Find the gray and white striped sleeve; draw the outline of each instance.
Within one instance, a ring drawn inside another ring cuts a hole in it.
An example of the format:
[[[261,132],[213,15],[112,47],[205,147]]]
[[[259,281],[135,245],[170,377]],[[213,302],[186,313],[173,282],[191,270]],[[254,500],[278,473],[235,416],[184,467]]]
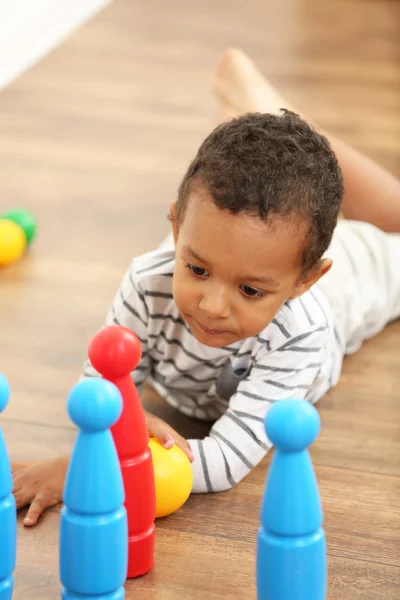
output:
[[[239,384],[237,391],[230,399],[229,408],[213,426],[208,437],[202,440],[188,440],[195,458],[192,464],[194,476],[193,493],[199,493],[223,491],[232,487],[245,477],[262,459],[270,449],[271,445],[265,434],[264,419],[270,406],[275,402],[288,397],[305,399],[319,372],[325,353],[327,330],[321,327],[292,338],[272,352],[265,352],[254,365],[248,377]]]
[[[115,296],[111,307],[106,317],[105,326],[114,325],[121,325],[130,329],[136,334],[140,341],[142,350],[142,355],[138,366],[132,374],[133,379],[139,388],[150,374],[150,361],[148,349],[148,338],[147,334],[148,312],[145,295],[140,287],[140,282],[135,274],[134,263],[132,263],[123,278],[119,288]],[[84,364],[82,377],[93,377],[99,375],[87,358]]]

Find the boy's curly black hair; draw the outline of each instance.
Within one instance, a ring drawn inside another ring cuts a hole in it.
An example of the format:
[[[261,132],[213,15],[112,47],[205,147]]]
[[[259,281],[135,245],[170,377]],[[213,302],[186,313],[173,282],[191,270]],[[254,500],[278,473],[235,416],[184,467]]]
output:
[[[203,142],[188,169],[179,188],[177,206],[177,219],[182,220],[191,189],[197,185],[206,187],[217,206],[234,214],[242,212],[269,221],[275,218],[294,219],[300,216],[309,220],[309,228],[302,259],[303,272],[307,271],[317,264],[329,245],[336,225],[344,191],[342,174],[336,158],[326,138],[318,133],[295,113],[285,110],[280,115],[251,113],[218,126]]]

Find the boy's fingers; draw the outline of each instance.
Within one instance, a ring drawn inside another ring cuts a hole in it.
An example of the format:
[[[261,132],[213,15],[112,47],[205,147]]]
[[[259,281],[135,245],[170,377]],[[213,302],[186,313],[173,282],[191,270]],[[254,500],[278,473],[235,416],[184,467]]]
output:
[[[194,461],[194,457],[191,451],[189,443],[185,440],[184,439],[184,444],[179,443],[178,441],[176,442],[177,444],[187,456],[190,462],[192,462]]]
[[[32,499],[32,495],[28,495],[22,488],[21,490],[16,491],[13,493],[15,500],[16,504],[16,508],[18,511],[21,507],[22,508],[28,504]]]
[[[170,432],[167,424],[153,416],[149,416],[147,419],[147,423],[149,434],[158,440],[163,446],[167,448],[171,448],[174,444],[174,439]]]
[[[182,438],[176,434],[173,438],[171,435],[153,436],[167,449],[171,449],[175,444],[185,453],[191,463],[194,461],[194,457],[191,451],[190,446],[187,441]]]
[[[175,432],[174,431],[174,435],[173,435],[175,442],[183,451],[190,450],[190,446],[188,441],[179,434]]]
[[[169,449],[173,447],[175,443],[175,442],[172,436],[168,434],[166,434],[160,437],[163,439],[159,440],[166,449]]]
[[[24,526],[32,526],[36,524],[40,516],[47,507],[52,504],[46,498],[46,497],[38,494],[34,499],[31,504],[29,509],[23,521]]]
[[[185,453],[187,456],[190,462],[190,463],[194,462],[194,456],[191,450],[186,448]]]
[[[26,467],[29,463],[25,462],[13,462],[15,463],[11,463],[11,469],[13,474],[21,469]]]
[[[14,495],[15,496],[19,491],[21,489],[20,486],[18,479],[17,480],[13,480],[13,488],[12,492]]]
[[[190,451],[190,446],[187,440],[178,434],[177,433],[175,437],[175,441],[181,448],[181,449],[185,451],[189,449]]]
[[[164,447],[168,449],[172,448],[175,442],[173,437],[168,433],[162,432],[158,432],[153,430],[152,434]]]
[[[190,443],[166,423],[157,417],[146,412],[147,423],[149,434],[158,440],[164,447],[168,449],[172,448],[174,444],[178,445],[187,456],[190,462],[194,462],[194,458],[190,448]]]
[[[194,461],[194,457],[191,451],[190,445],[188,441],[180,435],[178,434],[174,431],[173,434],[173,440],[178,447],[185,453],[191,463],[192,462]]]
[[[13,477],[13,489],[12,491],[14,495],[26,486],[26,485],[23,478],[17,473],[15,477]]]

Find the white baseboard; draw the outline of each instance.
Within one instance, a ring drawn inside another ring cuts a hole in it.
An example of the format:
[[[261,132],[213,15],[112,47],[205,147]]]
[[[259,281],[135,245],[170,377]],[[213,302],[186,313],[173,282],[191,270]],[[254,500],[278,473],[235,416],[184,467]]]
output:
[[[0,0],[0,89],[2,89],[48,53],[66,37],[107,5],[112,0]]]

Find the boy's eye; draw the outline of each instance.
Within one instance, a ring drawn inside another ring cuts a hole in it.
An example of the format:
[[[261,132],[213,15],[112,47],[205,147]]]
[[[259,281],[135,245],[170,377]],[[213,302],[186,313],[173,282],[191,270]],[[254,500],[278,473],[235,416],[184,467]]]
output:
[[[209,273],[206,270],[200,267],[187,263],[186,267],[196,276],[201,277],[205,276]]]
[[[240,288],[246,296],[251,297],[263,297],[265,296],[265,292],[257,289],[250,286],[245,285],[241,285]]]

